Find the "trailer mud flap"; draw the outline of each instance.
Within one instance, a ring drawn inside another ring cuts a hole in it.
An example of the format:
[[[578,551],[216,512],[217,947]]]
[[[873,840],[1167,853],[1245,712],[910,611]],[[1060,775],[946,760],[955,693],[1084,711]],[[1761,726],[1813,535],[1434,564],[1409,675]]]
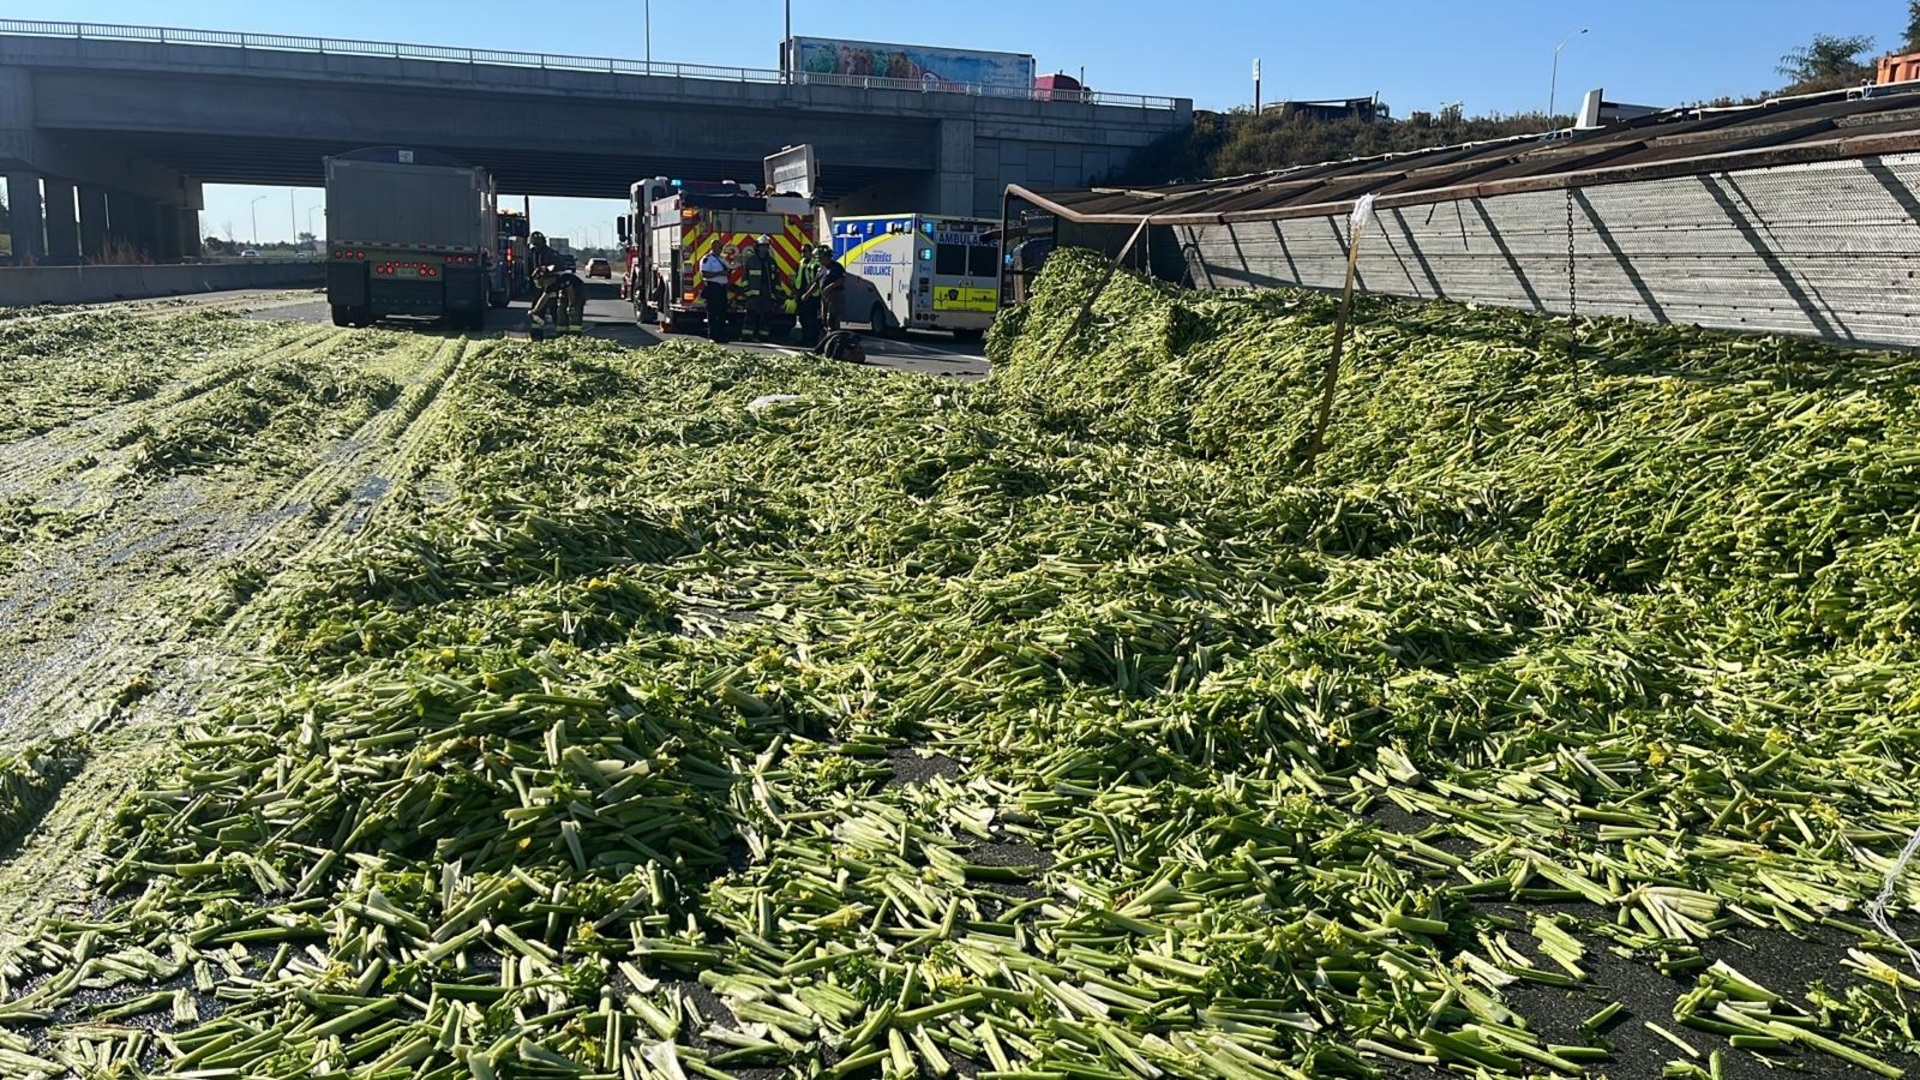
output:
[[[327,266],[326,278],[328,304],[338,307],[362,308],[368,305],[368,270],[365,262],[355,261],[330,262]]]
[[[444,267],[445,306],[447,311],[472,311],[486,307],[486,293],[481,272],[476,268],[449,266]]]

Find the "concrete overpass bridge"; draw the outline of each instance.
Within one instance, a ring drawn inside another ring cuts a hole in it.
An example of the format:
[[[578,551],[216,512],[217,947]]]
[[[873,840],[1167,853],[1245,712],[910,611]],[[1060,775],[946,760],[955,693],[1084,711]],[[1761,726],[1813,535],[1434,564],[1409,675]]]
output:
[[[366,146],[394,144],[434,148],[491,169],[502,190],[518,194],[623,198],[631,181],[647,176],[758,181],[763,155],[806,141],[818,146],[825,196],[845,212],[896,210],[995,214],[1008,183],[1037,188],[1082,186],[1121,166],[1140,147],[1191,124],[1190,100],[1102,93],[1080,102],[978,87],[939,92],[889,80],[356,41],[0,19],[0,164],[13,191],[44,191],[44,200],[11,199],[14,251],[60,262],[95,256],[119,242],[165,259],[195,254],[203,183],[321,185],[323,155]]]

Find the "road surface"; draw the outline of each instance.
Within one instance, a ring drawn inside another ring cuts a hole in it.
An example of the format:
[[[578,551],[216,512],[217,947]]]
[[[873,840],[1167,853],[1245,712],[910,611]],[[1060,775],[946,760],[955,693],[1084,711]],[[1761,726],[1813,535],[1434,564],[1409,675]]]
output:
[[[866,335],[868,364],[958,379],[982,379],[990,370],[981,342],[960,342],[943,333],[912,333],[902,340]],[[318,290],[257,291],[212,293],[167,302],[233,307],[259,318],[329,323],[330,310]],[[620,299],[612,286],[592,284],[585,314],[586,334],[636,347],[651,347],[666,338],[652,326],[640,327],[633,322],[630,304]],[[507,309],[490,311],[483,335],[491,337],[522,336],[526,330],[528,302],[516,301]],[[413,325],[428,333],[447,333],[430,322],[395,319],[380,325],[398,328]],[[732,347],[753,351],[805,352],[796,346],[734,343]],[[860,323],[851,326],[857,333],[865,328]]]

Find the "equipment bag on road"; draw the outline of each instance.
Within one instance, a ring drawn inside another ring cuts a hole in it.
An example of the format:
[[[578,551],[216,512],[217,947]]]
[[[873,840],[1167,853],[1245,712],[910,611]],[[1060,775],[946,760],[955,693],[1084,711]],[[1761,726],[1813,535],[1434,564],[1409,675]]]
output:
[[[814,350],[816,354],[827,358],[857,363],[864,363],[866,359],[862,340],[857,334],[846,331],[833,331],[824,336]]]

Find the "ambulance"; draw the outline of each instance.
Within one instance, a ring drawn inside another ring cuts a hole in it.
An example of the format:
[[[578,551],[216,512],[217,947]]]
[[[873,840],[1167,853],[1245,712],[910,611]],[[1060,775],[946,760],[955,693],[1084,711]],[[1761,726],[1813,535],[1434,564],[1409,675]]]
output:
[[[998,284],[1001,249],[997,236],[998,222],[985,219],[908,214],[834,219],[831,242],[837,258],[860,286],[847,289],[846,319],[870,322],[876,333],[916,329],[949,331],[961,339],[979,339],[990,325],[998,308]]]

